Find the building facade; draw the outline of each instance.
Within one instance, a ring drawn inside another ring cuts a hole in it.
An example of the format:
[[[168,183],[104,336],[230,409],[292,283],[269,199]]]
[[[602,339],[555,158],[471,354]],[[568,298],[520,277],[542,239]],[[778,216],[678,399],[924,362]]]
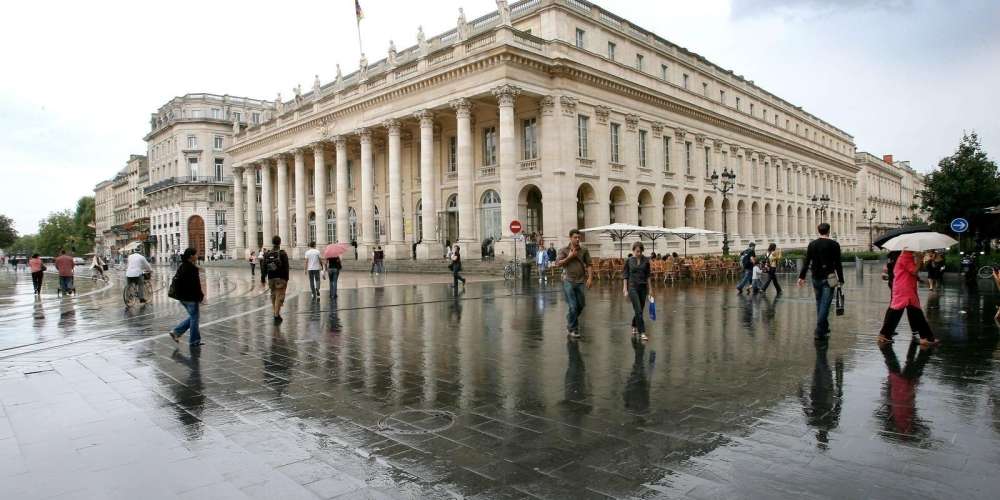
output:
[[[95,186],[95,253],[110,255],[145,244],[148,238],[148,214],[143,190],[148,183],[148,165],[146,156],[132,154],[124,167],[113,178],[99,183]]]
[[[110,254],[115,238],[111,228],[114,220],[114,207],[113,184],[113,180],[105,180],[97,184],[94,189],[95,205],[95,247],[94,252],[98,254],[105,255]]]
[[[855,162],[858,168],[858,181],[859,187],[856,208],[857,232],[865,236],[864,241],[865,247],[870,244],[870,239],[887,230],[913,222],[925,221],[926,216],[920,208],[920,195],[924,188],[923,175],[912,169],[908,161],[894,161],[893,155],[885,155],[881,158],[866,152],[858,152],[855,156]]]
[[[151,116],[150,131],[145,137],[150,164],[149,185],[144,191],[147,200],[152,235],[150,253],[156,259],[179,253],[189,246],[197,249],[201,258],[224,258],[237,256],[231,242],[233,220],[231,166],[225,147],[229,147],[235,131],[264,121],[269,118],[271,104],[259,100],[215,94],[189,94],[170,100]]]
[[[858,245],[854,206],[858,174],[853,137],[744,79],[593,4],[576,0],[527,0],[510,4],[498,2],[498,11],[470,22],[460,15],[455,29],[429,39],[419,32],[416,45],[398,52],[391,45],[387,58],[370,65],[362,58],[359,70],[323,85],[316,81],[311,92],[275,102],[274,117],[241,130],[231,147],[237,243],[241,250],[277,235],[293,256],[301,256],[308,242],[356,242],[362,259],[377,245],[386,248],[388,258],[409,258],[416,242],[418,259],[442,256],[444,242],[460,243],[464,256],[478,256],[482,240],[497,238],[496,256],[509,259],[515,246],[508,223],[520,219],[526,233],[542,233],[548,243],[565,244],[569,229],[621,222],[652,226],[693,226],[728,232],[734,246],[772,241],[787,248],[805,247],[820,221],[832,222],[837,237],[847,246]],[[711,174],[725,169],[736,172],[735,189],[724,197],[711,185]],[[693,238],[687,246],[691,253],[719,253],[722,237]],[[597,255],[619,253],[609,240],[587,234],[585,244]],[[658,251],[676,251],[681,240],[660,241]],[[830,200],[822,205],[812,200],[823,195]]]

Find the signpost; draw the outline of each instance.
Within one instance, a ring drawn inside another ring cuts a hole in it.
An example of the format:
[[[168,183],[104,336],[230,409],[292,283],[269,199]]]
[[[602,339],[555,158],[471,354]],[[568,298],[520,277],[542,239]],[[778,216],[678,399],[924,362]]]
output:
[[[522,231],[522,225],[520,221],[515,219],[511,221],[509,225],[509,229],[514,235],[514,242],[512,246],[513,250],[513,263],[516,269],[518,263],[516,253],[518,239],[519,239],[517,235]]]
[[[969,229],[969,224],[967,220],[959,217],[952,220],[950,224],[950,229],[954,232],[958,234],[959,240],[959,249],[961,252],[962,246],[962,234]]]

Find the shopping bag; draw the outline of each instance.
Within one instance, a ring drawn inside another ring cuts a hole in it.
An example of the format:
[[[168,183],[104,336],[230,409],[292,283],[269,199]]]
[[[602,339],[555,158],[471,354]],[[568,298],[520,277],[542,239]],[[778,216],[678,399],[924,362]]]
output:
[[[846,299],[845,295],[841,286],[837,286],[835,290],[835,312],[836,316],[840,316],[844,315],[845,311],[845,303]]]
[[[656,320],[656,304],[654,298],[651,296],[649,296],[649,316],[650,320]]]

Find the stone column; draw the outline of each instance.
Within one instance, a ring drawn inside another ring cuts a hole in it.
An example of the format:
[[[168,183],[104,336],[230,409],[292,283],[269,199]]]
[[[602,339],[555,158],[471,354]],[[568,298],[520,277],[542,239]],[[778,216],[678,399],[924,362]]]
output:
[[[259,167],[256,165],[252,165],[245,169],[247,192],[246,203],[247,209],[246,214],[246,248],[255,251],[258,249],[257,236],[258,231],[256,214],[257,208],[256,172]]]
[[[303,148],[299,148],[294,151],[294,166],[295,208],[295,245],[293,253],[295,258],[302,258],[308,246],[308,224],[306,208],[307,187],[306,186],[307,177],[305,168],[304,157],[305,152]]]
[[[274,197],[270,164],[270,160],[263,160],[260,165],[262,179],[261,183],[262,189],[261,203],[262,205],[262,234],[263,240],[262,244],[264,248],[270,248],[272,239],[276,234],[274,227]]]
[[[327,225],[326,206],[327,169],[325,163],[325,156],[326,144],[321,141],[313,144],[314,170],[314,201],[316,232],[316,240],[317,248],[323,248],[328,242],[326,229]]]
[[[246,247],[243,241],[244,230],[243,225],[244,210],[243,201],[243,166],[233,166],[233,183],[234,229],[233,233],[234,237],[233,252],[232,257],[238,259],[244,258],[246,254]]]
[[[337,242],[342,243],[350,243],[348,205],[348,188],[347,155],[346,138],[343,136],[338,136],[334,139],[336,154],[336,220]]]
[[[552,96],[543,96],[539,102],[539,122],[540,126],[539,149],[539,170],[542,175],[540,188],[542,195],[543,222],[541,230],[543,234],[546,247],[550,241],[561,248],[562,239],[570,228],[565,226],[564,216],[569,208],[569,198],[572,198],[572,213],[575,213],[575,187],[565,187],[566,170],[575,168],[575,156],[566,156],[568,162],[570,158],[574,158],[573,164],[561,165],[559,160],[563,155],[563,146],[560,142],[560,122],[566,120],[556,113],[556,99]],[[568,97],[574,107],[575,100]]]
[[[498,101],[499,111],[499,143],[498,174],[500,182],[502,239],[496,251],[505,259],[512,259],[514,248],[513,235],[509,230],[509,223],[519,217],[518,210],[516,143],[514,106],[517,96],[521,93],[521,89],[512,85],[504,84],[491,90]]]
[[[359,242],[358,251],[359,260],[367,260],[371,251],[374,247],[375,243],[374,210],[374,171],[371,132],[366,128],[362,128],[357,131],[361,146],[361,209],[359,215],[361,230],[361,237]]]
[[[387,258],[396,260],[409,258],[410,252],[404,239],[404,220],[402,208],[402,191],[401,158],[402,151],[400,122],[396,119],[391,119],[384,122],[388,135],[388,177],[389,209],[388,213],[389,231],[389,243],[385,248]]]
[[[442,252],[438,245],[437,236],[437,216],[434,191],[437,187],[433,162],[433,114],[428,110],[421,110],[414,115],[420,122],[420,151],[422,238],[421,243],[418,247],[418,259],[424,260],[439,258]]]
[[[460,245],[462,255],[468,258],[478,257],[481,253],[475,233],[475,190],[474,186],[475,174],[473,163],[472,129],[471,122],[472,107],[468,99],[460,98],[450,102],[451,107],[455,110],[457,122],[456,147],[457,195],[459,214],[459,237],[456,243]]]
[[[276,161],[277,179],[277,215],[278,227],[276,233],[281,239],[281,248],[287,251],[291,248],[289,224],[288,186],[287,171],[287,154],[279,154]]]

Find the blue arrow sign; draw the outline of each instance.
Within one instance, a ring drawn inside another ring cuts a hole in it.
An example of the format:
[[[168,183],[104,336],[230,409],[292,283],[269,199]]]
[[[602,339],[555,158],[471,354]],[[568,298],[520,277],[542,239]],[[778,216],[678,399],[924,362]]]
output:
[[[951,221],[950,226],[951,230],[956,233],[962,233],[968,230],[969,224],[967,220],[963,218],[956,218]]]

